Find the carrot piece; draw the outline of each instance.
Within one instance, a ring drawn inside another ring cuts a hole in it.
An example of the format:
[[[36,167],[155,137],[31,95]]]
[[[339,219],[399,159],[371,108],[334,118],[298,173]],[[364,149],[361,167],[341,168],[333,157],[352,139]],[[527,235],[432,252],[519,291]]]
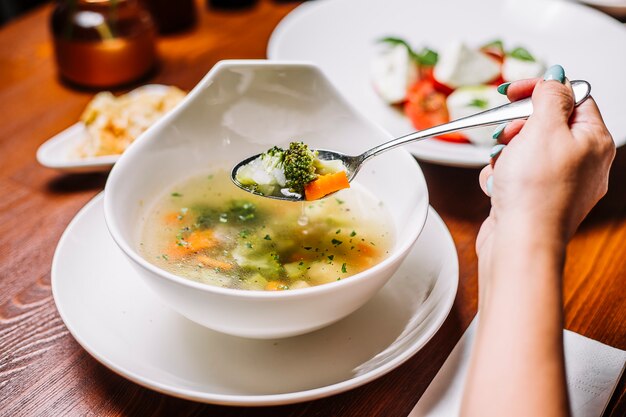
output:
[[[195,258],[205,266],[212,268],[217,268],[223,270],[228,270],[232,269],[233,265],[228,263],[211,258],[205,255],[199,255]]]
[[[306,252],[298,251],[300,252],[295,252],[289,256],[289,262],[307,261],[311,261],[315,259],[318,255],[312,251],[308,251]]]
[[[191,251],[196,251],[213,247],[216,243],[211,230],[195,230],[189,234],[185,240],[188,243],[186,247]]]
[[[208,249],[214,247],[216,244],[212,231],[208,230],[197,230],[192,232],[185,238],[181,241],[174,242],[167,248],[167,254],[175,258],[182,258],[204,249]]]
[[[372,257],[376,256],[377,252],[376,247],[375,249],[372,245],[359,242],[358,244],[357,242],[357,249],[361,254],[365,256]]]
[[[279,281],[271,281],[266,284],[265,289],[267,291],[275,291],[284,290],[288,289],[288,285],[287,287],[283,282]]]
[[[305,187],[305,199],[310,201],[319,199],[327,195],[342,189],[351,187],[345,171],[339,171],[332,174],[321,175],[316,179],[308,183]]]
[[[166,250],[166,254],[171,257],[177,259],[182,258],[189,254],[189,250],[186,246],[182,246],[175,242],[171,244],[170,244]]]
[[[165,224],[170,225],[174,225],[180,223],[182,219],[179,212],[172,212],[167,214],[166,214],[163,219]]]

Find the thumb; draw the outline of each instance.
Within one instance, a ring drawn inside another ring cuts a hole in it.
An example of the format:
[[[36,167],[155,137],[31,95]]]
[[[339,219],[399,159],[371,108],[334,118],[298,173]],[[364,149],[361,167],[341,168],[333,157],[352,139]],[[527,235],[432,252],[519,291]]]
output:
[[[565,77],[565,73],[563,69],[560,65],[554,65],[548,69],[544,75],[544,80],[540,82],[536,85],[532,95],[533,109],[533,114],[531,117],[550,124],[557,123],[567,123],[571,115],[574,108],[574,100],[573,91],[569,82]]]

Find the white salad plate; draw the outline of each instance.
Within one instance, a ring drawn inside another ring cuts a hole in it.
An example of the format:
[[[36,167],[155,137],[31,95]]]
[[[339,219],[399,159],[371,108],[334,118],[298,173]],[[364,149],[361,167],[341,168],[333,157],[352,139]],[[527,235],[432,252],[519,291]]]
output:
[[[83,122],[78,122],[49,139],[38,148],[36,155],[37,161],[43,166],[61,171],[74,173],[89,172],[97,172],[108,171],[117,161],[120,155],[112,155],[92,157],[82,157],[79,152],[79,148],[90,139],[89,134]],[[152,84],[139,87],[128,94],[135,94],[145,91],[166,94],[170,90],[168,86],[156,84]]]
[[[284,18],[273,32],[268,47],[268,58],[276,60],[308,60],[318,65],[349,101],[371,119],[381,125],[396,137],[415,130],[402,112],[383,102],[372,88],[369,76],[370,61],[376,49],[377,40],[387,36],[401,37],[417,48],[426,46],[438,51],[449,42],[461,40],[473,48],[496,39],[503,39],[506,49],[523,46],[548,65],[561,63],[570,79],[585,79],[591,83],[593,94],[618,147],[626,142],[626,121],[623,102],[626,91],[622,80],[626,70],[626,56],[623,52],[626,44],[626,28],[617,21],[598,11],[579,4],[554,0],[528,1],[506,0],[440,0],[436,1],[376,0],[320,0],[304,3]],[[407,149],[420,159],[447,165],[477,167],[488,163],[490,149],[473,145],[449,143],[432,138],[421,142],[407,145]]]
[[[579,2],[593,6],[615,17],[620,18],[626,17],[626,0],[579,0]]]
[[[444,223],[431,207],[423,232],[403,264],[383,289],[364,306],[343,320],[315,332],[285,339],[259,340],[230,336],[207,329],[187,319],[165,306],[139,278],[109,235],[103,216],[103,198],[100,194],[81,210],[67,228],[56,249],[52,266],[52,290],[59,313],[74,338],[97,360],[115,372],[143,386],[178,397],[204,402],[231,405],[270,405],[291,403],[324,397],[360,386],[396,368],[422,348],[441,326],[452,306],[458,286],[458,259],[453,241]]]

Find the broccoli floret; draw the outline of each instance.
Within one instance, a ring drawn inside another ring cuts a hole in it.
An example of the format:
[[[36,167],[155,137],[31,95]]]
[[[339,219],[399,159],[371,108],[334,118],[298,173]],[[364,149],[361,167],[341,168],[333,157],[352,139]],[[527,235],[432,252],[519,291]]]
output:
[[[291,142],[288,149],[285,151],[284,156],[283,164],[286,181],[286,186],[293,192],[303,194],[305,185],[317,178],[316,169],[314,164],[317,159],[317,152],[310,150],[308,146],[302,142]]]
[[[247,188],[265,195],[271,195],[275,193],[282,187],[284,187],[286,182],[283,167],[283,163],[285,151],[277,146],[274,146],[250,163],[239,168],[236,174],[236,180]]]
[[[203,204],[194,205],[190,208],[192,212],[196,217],[194,228],[201,229],[205,229],[212,228],[221,223],[226,223],[245,224],[256,223],[263,219],[265,212],[257,210],[256,205],[249,201],[245,200],[231,200],[228,208],[225,212]]]
[[[268,166],[271,162],[274,167],[278,166],[283,162],[285,154],[285,150],[277,146],[274,146],[267,151],[262,154],[261,157],[264,161],[267,160]]]
[[[244,200],[233,200],[227,213],[229,217],[230,217],[241,222],[246,222],[253,221],[257,219],[257,213],[256,206],[252,203],[248,201]]]
[[[262,154],[261,157],[262,165],[266,172],[271,173],[275,170],[283,170],[283,163],[285,156],[285,150],[277,146],[275,146],[270,149]]]
[[[232,250],[232,255],[238,265],[247,270],[257,272],[261,274],[268,280],[274,280],[279,278],[284,272],[280,258],[275,248],[272,240],[265,239],[266,233],[259,231],[254,231],[256,232],[240,234],[237,240],[236,247]]]

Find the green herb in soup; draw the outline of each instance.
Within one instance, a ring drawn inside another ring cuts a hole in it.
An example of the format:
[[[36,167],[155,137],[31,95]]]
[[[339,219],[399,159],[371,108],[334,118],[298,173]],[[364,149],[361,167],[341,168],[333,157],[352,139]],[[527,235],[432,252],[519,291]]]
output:
[[[382,204],[358,185],[342,192],[339,198],[299,203],[284,202],[251,195],[233,185],[225,170],[193,178],[177,186],[163,195],[147,218],[140,246],[146,259],[166,270],[192,280],[222,287],[255,290],[283,290],[303,288],[348,278],[378,263],[387,256],[392,240],[390,218]]]

